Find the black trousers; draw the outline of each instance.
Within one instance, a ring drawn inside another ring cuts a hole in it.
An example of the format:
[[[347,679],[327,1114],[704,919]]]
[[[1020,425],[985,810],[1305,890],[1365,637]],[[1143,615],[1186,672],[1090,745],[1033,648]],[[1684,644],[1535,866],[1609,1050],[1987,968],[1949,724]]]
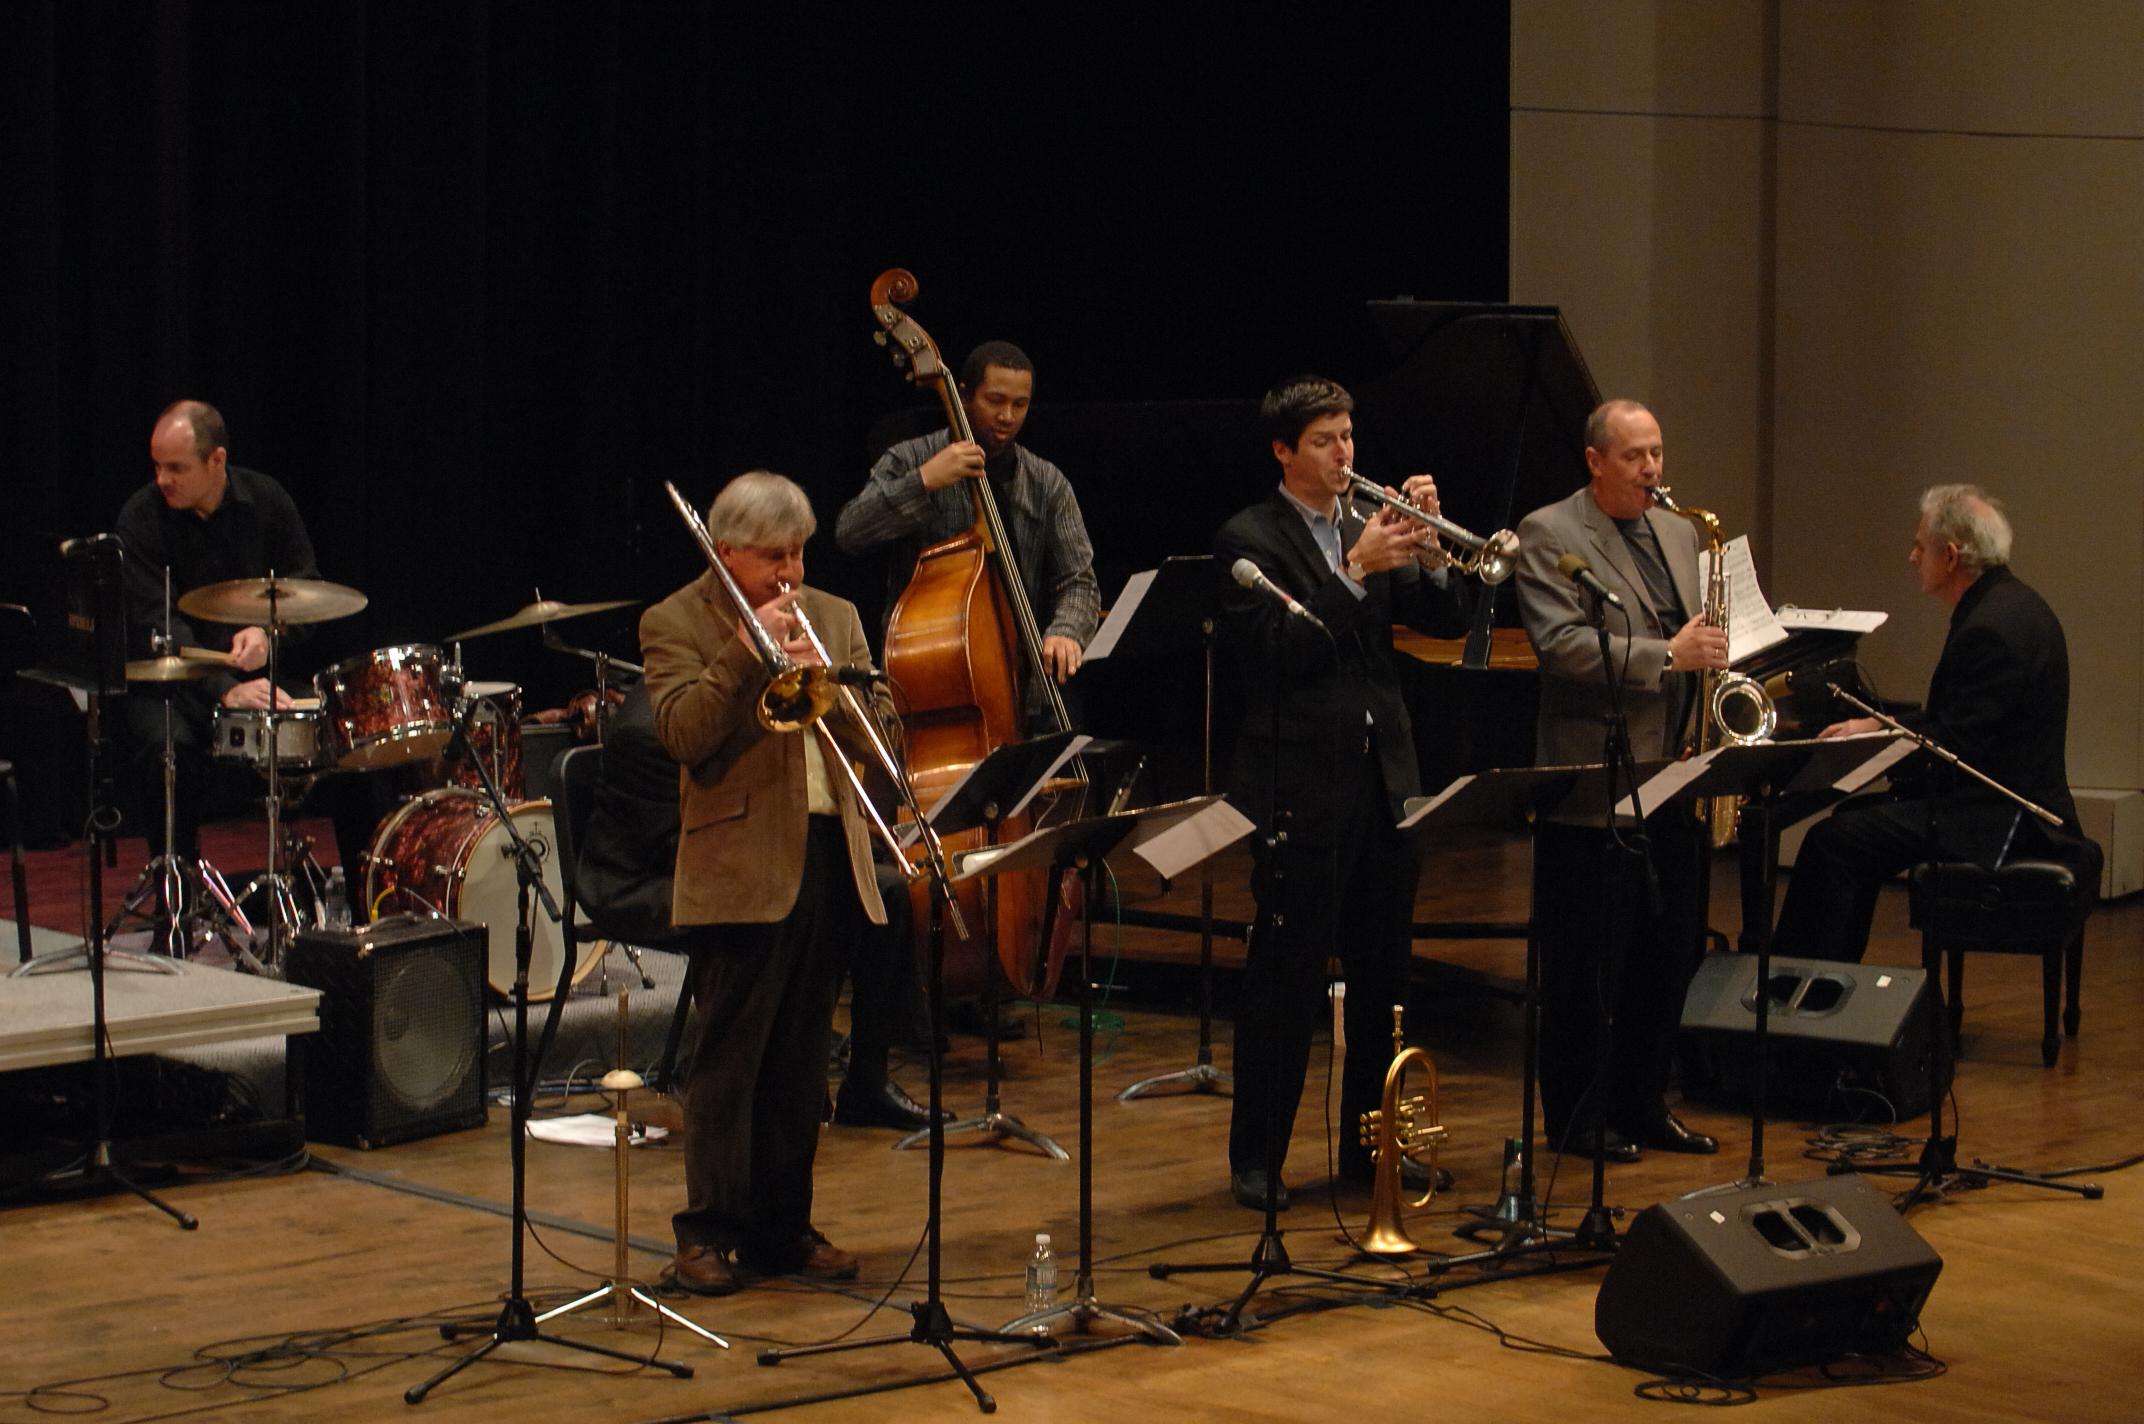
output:
[[[1830,816],[1810,827],[1795,861],[1773,939],[1773,951],[1781,956],[1859,962],[1864,956],[1882,883],[1932,856],[1992,864],[2001,853],[2019,814],[2011,805],[1946,804],[1931,822],[1929,801],[1886,792],[1858,796],[1841,803]],[[2030,840],[2036,854],[2043,843],[2036,835]]]
[[[1404,998],[1411,945],[1411,920],[1420,863],[1418,844],[1393,830],[1378,760],[1366,744],[1345,747],[1331,787],[1335,805],[1354,809],[1335,819],[1329,843],[1255,848],[1253,888],[1257,906],[1235,1018],[1229,1161],[1232,1172],[1266,1167],[1269,1120],[1280,1149],[1275,1162],[1284,1165],[1316,1028],[1329,1011],[1323,990],[1328,957],[1341,959],[1348,983],[1343,1024],[1349,1045],[1341,1072],[1341,1119],[1333,1125],[1342,1174],[1361,1175],[1369,1169],[1369,1152],[1359,1144],[1358,1114],[1378,1106],[1391,1056],[1391,1007]]]
[[[236,815],[262,800],[264,783],[248,762],[212,756],[214,703],[194,687],[181,686],[173,692],[171,721],[174,756],[173,839],[177,853],[191,858],[199,855],[199,829],[204,819]],[[165,729],[163,697],[140,691],[123,700],[124,756],[152,855],[164,852],[163,748]]]
[[[843,973],[865,918],[854,888],[841,823],[837,817],[813,816],[796,906],[778,923],[701,926],[685,930],[695,1014],[688,1036],[684,1074],[686,1208],[672,1218],[677,1245],[736,1250],[767,1270],[793,1269],[811,1224],[812,1174],[824,1098],[832,1013]]]
[[[1662,1110],[1685,995],[1701,954],[1705,910],[1698,897],[1704,830],[1680,808],[1670,808],[1645,824],[1661,892],[1657,911],[1649,903],[1642,862],[1601,829],[1543,822],[1538,828],[1534,869],[1541,962],[1541,1101],[1549,1146],[1559,1148],[1573,1129],[1583,1130],[1602,1120],[1615,1129],[1635,1132]],[[1598,1083],[1600,1038],[1608,1034],[1606,1077]]]

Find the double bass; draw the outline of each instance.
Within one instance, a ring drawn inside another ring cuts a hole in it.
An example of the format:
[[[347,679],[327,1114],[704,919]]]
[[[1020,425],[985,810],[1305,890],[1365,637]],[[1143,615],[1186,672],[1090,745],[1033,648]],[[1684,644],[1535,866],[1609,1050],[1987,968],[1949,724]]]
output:
[[[902,695],[909,772],[925,807],[1000,745],[1071,728],[1065,703],[1043,655],[1041,630],[988,476],[965,480],[975,514],[966,530],[918,551],[915,569],[889,616],[884,653],[885,670]],[[999,971],[1017,994],[1044,999],[1054,993],[1073,914],[1050,915],[1052,891],[1045,871],[996,876],[993,932]],[[902,307],[918,294],[914,275],[895,267],[878,275],[869,292],[879,340],[915,385],[936,390],[954,442],[975,440],[965,405],[934,340]],[[990,969],[987,953],[948,943],[945,962],[947,992],[958,997],[979,992]],[[984,896],[974,880],[959,884],[960,910],[970,924],[985,924]],[[919,884],[910,897],[919,945],[927,932],[929,891]],[[1046,711],[1030,722],[1022,694],[1022,671],[1045,695]],[[1077,878],[1068,873],[1054,893],[1070,912],[1081,910]],[[1025,811],[997,826],[1000,841],[1015,840],[1033,827]],[[944,839],[948,853],[981,845],[986,833],[974,830]],[[1063,792],[1083,792],[1087,780],[1075,761]],[[1053,925],[1048,944],[1043,939],[1045,918]]]

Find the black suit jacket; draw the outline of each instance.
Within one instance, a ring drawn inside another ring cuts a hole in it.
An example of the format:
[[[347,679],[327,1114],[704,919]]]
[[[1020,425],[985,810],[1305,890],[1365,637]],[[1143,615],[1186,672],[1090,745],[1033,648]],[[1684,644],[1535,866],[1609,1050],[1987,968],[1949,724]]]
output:
[[[1985,570],[1956,604],[1923,712],[1902,720],[1937,741],[1986,775],[2063,817],[2073,832],[2078,820],[2067,777],[2066,746],[2069,680],[2066,640],[2059,620],[2045,600],[2003,566]],[[2001,844],[1978,844],[2008,825],[2014,805],[1973,780],[1941,770],[1920,773],[1923,788],[1937,793],[1937,812],[1947,845],[1993,854]],[[2047,844],[2035,835],[2013,849],[2013,855]]]
[[[1452,573],[1432,577],[1411,566],[1367,576],[1367,596],[1358,599],[1341,575],[1329,569],[1299,510],[1278,491],[1229,519],[1213,543],[1222,585],[1216,639],[1232,712],[1239,717],[1228,790],[1231,802],[1263,828],[1274,806],[1288,816],[1287,828],[1296,843],[1322,844],[1336,815],[1365,814],[1364,809],[1336,805],[1330,777],[1344,739],[1365,731],[1365,712],[1373,723],[1390,813],[1397,820],[1405,798],[1420,792],[1411,725],[1393,666],[1391,627],[1396,620],[1437,636],[1456,636],[1465,629],[1465,614]],[[1287,611],[1267,594],[1237,586],[1228,572],[1238,558],[1246,558],[1323,620],[1332,637]],[[1351,515],[1342,515],[1342,549],[1351,548],[1363,525]]]

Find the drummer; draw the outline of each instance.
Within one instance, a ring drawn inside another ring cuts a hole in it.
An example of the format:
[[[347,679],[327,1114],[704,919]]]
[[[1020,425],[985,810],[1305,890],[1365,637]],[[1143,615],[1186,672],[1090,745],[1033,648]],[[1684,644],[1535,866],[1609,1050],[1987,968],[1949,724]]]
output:
[[[150,439],[154,483],[135,491],[121,509],[115,529],[126,550],[125,583],[132,659],[151,655],[150,636],[164,630],[164,572],[170,570],[171,630],[178,646],[229,652],[236,666],[175,687],[173,720],[176,767],[173,821],[178,854],[198,856],[198,828],[205,815],[233,815],[261,797],[261,780],[244,761],[216,761],[211,754],[214,706],[262,709],[269,705],[270,685],[262,674],[269,654],[266,630],[190,621],[176,611],[176,599],[195,588],[228,580],[268,576],[318,578],[314,549],[295,503],[279,483],[265,475],[228,462],[226,423],[214,407],[197,400],[179,400],[159,414]],[[125,697],[124,756],[139,789],[153,854],[163,851],[162,761],[163,717],[160,696]],[[305,628],[285,629],[280,657],[301,642]],[[279,706],[291,705],[288,693],[277,692]]]

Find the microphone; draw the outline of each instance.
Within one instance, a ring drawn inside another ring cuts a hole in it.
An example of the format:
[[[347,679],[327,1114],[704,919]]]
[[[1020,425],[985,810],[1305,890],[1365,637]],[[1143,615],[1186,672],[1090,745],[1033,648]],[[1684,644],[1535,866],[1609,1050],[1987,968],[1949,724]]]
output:
[[[1857,666],[1852,658],[1842,658],[1787,670],[1766,679],[1763,685],[1766,695],[1776,702],[1793,693],[1808,692],[1822,697],[1828,702],[1834,698],[1836,690],[1832,683],[1840,674],[1853,672]]]
[[[1587,563],[1576,554],[1566,553],[1559,558],[1557,566],[1561,574],[1605,604],[1621,609],[1625,604],[1616,592],[1606,586],[1590,569]]]
[[[469,734],[480,700],[476,696],[465,697],[451,737],[442,754],[443,765],[451,769],[468,757],[470,750]]]
[[[63,540],[58,547],[62,557],[71,559],[87,556],[107,547],[117,548],[121,542],[116,535],[110,532],[101,532],[96,534]]]
[[[1292,614],[1329,633],[1329,629],[1320,619],[1274,582],[1249,558],[1239,558],[1231,567],[1232,578],[1242,587],[1262,592],[1277,600]]]
[[[829,669],[833,680],[842,686],[867,688],[888,681],[884,672],[866,664],[862,665],[846,665]]]

